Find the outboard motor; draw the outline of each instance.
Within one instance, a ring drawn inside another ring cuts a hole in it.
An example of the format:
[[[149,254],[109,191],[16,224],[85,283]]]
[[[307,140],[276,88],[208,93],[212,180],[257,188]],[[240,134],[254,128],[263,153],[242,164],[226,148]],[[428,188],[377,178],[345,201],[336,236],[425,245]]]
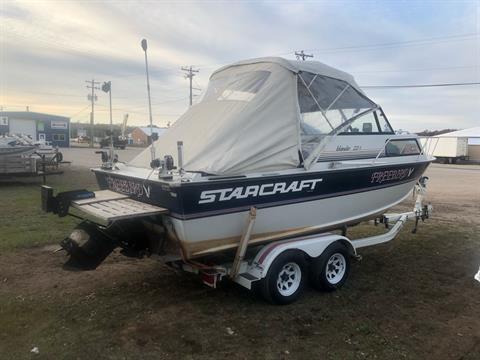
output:
[[[73,230],[71,234],[60,243],[60,246],[70,255],[70,259],[65,263],[65,267],[68,268],[82,270],[95,270],[118,245],[118,243],[104,231],[103,231],[96,225],[88,221],[83,221]]]
[[[61,241],[60,246],[71,256],[65,264],[66,269],[87,270],[94,270],[118,247],[122,249],[121,253],[126,256],[133,257],[142,257],[151,253],[154,248],[155,243],[151,243],[144,226],[142,222],[135,220],[125,220],[115,223],[109,225],[109,227],[104,227],[87,220],[84,221],[75,228],[68,237]],[[158,233],[155,238],[158,242],[159,238]]]

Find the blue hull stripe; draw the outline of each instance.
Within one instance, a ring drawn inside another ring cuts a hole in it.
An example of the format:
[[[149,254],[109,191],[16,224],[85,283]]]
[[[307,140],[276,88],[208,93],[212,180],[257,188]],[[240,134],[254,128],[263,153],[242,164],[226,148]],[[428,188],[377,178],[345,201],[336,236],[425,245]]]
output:
[[[150,181],[121,175],[102,172],[95,172],[99,184],[101,189],[107,189],[131,195],[134,199],[169,209],[169,216],[180,219],[192,219],[246,211],[252,206],[259,208],[266,208],[312,201],[346,195],[371,191],[416,181],[423,173],[430,163],[426,161],[413,163],[389,165],[382,165],[365,168],[343,169],[318,172],[248,178],[244,177],[239,178],[187,183],[182,183],[178,186],[172,187],[166,182]]]

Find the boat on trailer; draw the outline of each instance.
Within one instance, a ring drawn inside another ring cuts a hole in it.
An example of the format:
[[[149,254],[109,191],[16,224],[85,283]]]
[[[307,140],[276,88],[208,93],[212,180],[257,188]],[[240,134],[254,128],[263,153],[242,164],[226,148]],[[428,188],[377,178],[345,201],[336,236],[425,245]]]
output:
[[[93,225],[91,220],[63,242],[62,246],[72,254],[90,240],[91,234],[98,231],[105,244],[95,247],[102,259],[117,245],[128,251],[162,254],[176,252],[183,262],[190,262],[209,255],[238,250],[246,232],[245,227],[254,208],[255,221],[248,231],[248,247],[342,229],[365,220],[377,218],[409,195],[433,158],[420,144],[417,135],[395,133],[383,110],[362,91],[351,75],[316,61],[295,61],[274,57],[241,61],[224,67],[213,73],[203,100],[194,105],[148,148],[127,164],[119,162],[112,151],[102,153],[103,165],[93,169],[101,192],[75,191],[53,197],[53,189],[44,188],[43,209],[67,215],[71,206],[107,223],[105,227]]]
[[[350,75],[317,62],[292,61],[279,58],[264,58],[244,61],[225,67],[213,73],[205,97],[190,109],[156,142],[129,163],[93,169],[101,188],[129,195],[134,199],[166,209],[161,222],[177,239],[187,259],[237,246],[250,207],[257,207],[257,220],[251,239],[252,243],[267,242],[280,237],[297,235],[341,227],[378,216],[407,197],[433,158],[423,153],[416,135],[396,135],[382,109],[364,94]],[[168,160],[163,166],[150,168],[156,157],[172,159],[178,169],[168,169]],[[178,155],[178,141],[183,143],[183,154]]]
[[[0,135],[0,156],[4,156],[22,154],[30,154],[35,150],[35,146],[29,144],[25,144],[21,142],[19,142],[17,137],[10,136],[6,135]]]
[[[57,148],[45,143],[36,142],[26,135],[16,134],[5,134],[0,136],[0,177],[23,176],[31,176],[53,174],[57,174],[62,173],[57,170],[59,164],[63,159],[63,155]]]

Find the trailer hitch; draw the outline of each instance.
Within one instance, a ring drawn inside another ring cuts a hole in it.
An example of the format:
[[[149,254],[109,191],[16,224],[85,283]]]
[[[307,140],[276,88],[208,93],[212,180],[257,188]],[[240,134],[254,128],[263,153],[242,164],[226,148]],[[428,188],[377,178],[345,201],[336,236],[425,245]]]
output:
[[[41,189],[41,196],[42,210],[45,212],[51,212],[58,215],[59,217],[63,217],[67,215],[71,202],[77,200],[93,198],[95,197],[95,193],[85,189],[69,191],[58,193],[56,197],[53,194],[53,188],[42,184]]]
[[[415,187],[413,194],[417,194],[417,196],[414,209],[415,213],[415,224],[412,230],[413,235],[417,232],[419,221],[425,222],[425,220],[429,218],[429,214],[432,208],[431,205],[423,205],[423,198],[427,191],[427,183],[429,179],[427,176],[422,176],[418,181]]]
[[[423,205],[421,212],[416,214],[415,220],[415,224],[413,230],[412,228],[412,232],[414,235],[417,231],[419,220],[422,220],[422,222],[426,222],[424,221],[429,218],[429,214],[431,206],[427,205]]]
[[[387,216],[383,215],[380,216],[375,218],[374,221],[374,225],[377,226],[380,224],[384,224],[385,228],[386,229],[390,229],[389,220]]]

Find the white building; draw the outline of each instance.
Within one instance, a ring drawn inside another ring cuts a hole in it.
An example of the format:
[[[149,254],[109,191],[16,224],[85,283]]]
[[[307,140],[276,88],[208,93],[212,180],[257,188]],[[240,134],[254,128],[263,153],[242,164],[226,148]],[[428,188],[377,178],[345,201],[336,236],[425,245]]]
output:
[[[480,127],[475,127],[466,129],[452,132],[436,136],[440,138],[449,138],[466,139],[468,146],[467,155],[469,160],[476,161],[480,161]]]

